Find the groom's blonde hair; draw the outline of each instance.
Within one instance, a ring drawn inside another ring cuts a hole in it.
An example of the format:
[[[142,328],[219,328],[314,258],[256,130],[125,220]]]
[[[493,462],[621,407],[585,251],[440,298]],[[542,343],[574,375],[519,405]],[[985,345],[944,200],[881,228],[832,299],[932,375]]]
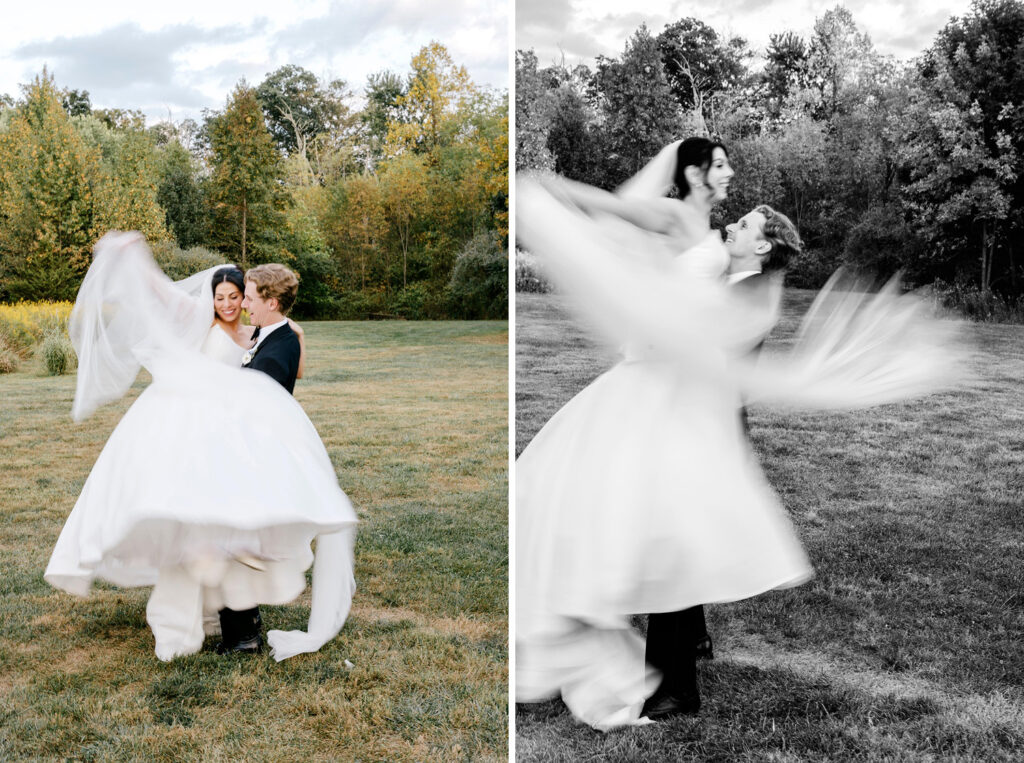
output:
[[[299,280],[297,274],[281,264],[269,263],[256,266],[245,273],[245,281],[254,283],[260,297],[265,300],[274,298],[278,301],[279,311],[282,315],[287,315],[294,304],[297,294]]]
[[[762,237],[773,245],[765,261],[765,266],[770,262],[773,268],[782,268],[787,265],[791,257],[802,252],[803,243],[796,227],[787,216],[767,205],[760,205],[753,210],[765,216],[765,220],[762,230]]]

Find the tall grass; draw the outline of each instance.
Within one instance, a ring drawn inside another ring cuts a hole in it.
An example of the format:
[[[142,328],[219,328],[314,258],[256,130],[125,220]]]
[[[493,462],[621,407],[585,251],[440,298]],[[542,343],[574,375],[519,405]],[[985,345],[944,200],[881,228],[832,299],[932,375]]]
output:
[[[49,375],[61,375],[74,370],[77,365],[77,357],[73,346],[67,334],[58,330],[52,330],[45,336],[38,349],[38,354],[42,356],[43,363]]]
[[[73,304],[67,301],[51,302],[21,302],[14,304],[0,304],[0,340],[10,350],[25,358],[31,355],[34,346],[40,343],[49,333],[56,332],[65,333]]]

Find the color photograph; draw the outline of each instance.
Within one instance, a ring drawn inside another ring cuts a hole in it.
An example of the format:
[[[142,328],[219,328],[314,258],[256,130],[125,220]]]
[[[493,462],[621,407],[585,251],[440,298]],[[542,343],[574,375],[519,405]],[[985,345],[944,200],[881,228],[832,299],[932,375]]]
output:
[[[503,761],[509,757],[508,501],[509,343],[508,180],[510,13],[507,3],[477,0],[430,6],[408,2],[184,3],[166,7],[115,1],[100,8],[50,1],[5,13],[0,75],[0,560],[0,758],[7,760]]]

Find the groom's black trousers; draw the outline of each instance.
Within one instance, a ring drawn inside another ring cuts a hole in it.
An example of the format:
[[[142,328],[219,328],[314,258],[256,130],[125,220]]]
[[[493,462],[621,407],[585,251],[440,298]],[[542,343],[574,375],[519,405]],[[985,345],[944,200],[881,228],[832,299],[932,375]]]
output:
[[[261,620],[259,608],[255,607],[247,610],[234,610],[226,608],[220,610],[219,614],[222,631],[222,643],[228,646],[234,646],[241,642],[250,641],[260,635],[260,628]]]
[[[703,607],[699,605],[680,611],[649,614],[645,655],[647,662],[662,673],[662,680],[658,691],[682,699],[698,696],[695,644],[707,633]]]

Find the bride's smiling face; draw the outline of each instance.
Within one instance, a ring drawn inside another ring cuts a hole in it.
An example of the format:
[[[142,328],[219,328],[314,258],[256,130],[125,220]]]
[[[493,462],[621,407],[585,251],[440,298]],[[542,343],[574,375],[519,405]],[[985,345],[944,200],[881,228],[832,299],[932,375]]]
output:
[[[705,182],[714,202],[721,202],[727,197],[729,185],[734,173],[728,158],[724,150],[716,147],[713,151],[711,163],[706,173]]]
[[[243,296],[242,292],[232,283],[226,281],[217,285],[214,292],[214,307],[216,315],[220,320],[229,323],[233,322],[239,318]]]

